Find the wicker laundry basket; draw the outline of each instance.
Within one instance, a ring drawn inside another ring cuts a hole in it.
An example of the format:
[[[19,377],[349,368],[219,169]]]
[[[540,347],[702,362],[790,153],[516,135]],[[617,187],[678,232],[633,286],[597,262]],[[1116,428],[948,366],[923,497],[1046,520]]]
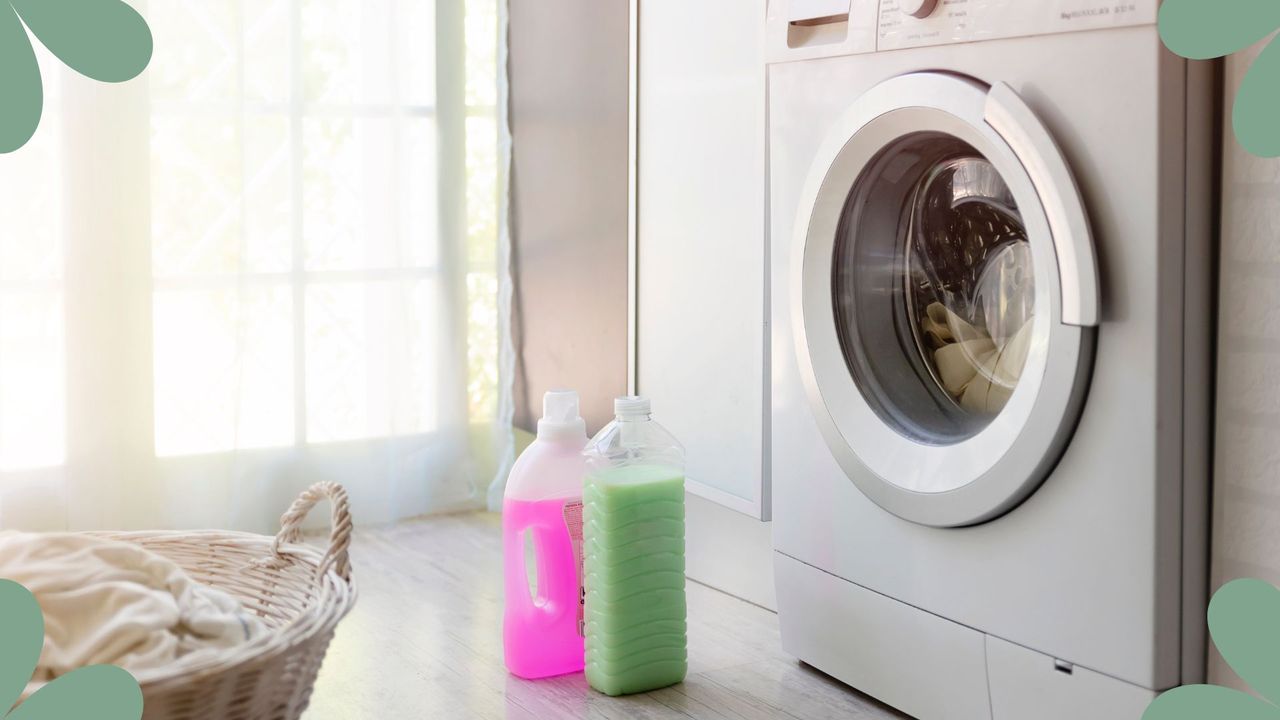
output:
[[[227,532],[139,532],[94,534],[135,543],[174,561],[198,581],[230,593],[261,618],[271,632],[195,665],[187,664],[180,670],[136,673],[145,699],[144,720],[296,720],[306,710],[317,674],[338,622],[351,610],[357,595],[351,579],[348,552],[353,527],[345,489],[334,483],[318,483],[301,494],[281,519],[282,528],[276,537]],[[332,502],[332,531],[326,551],[301,544],[301,523],[312,508],[326,497]]]

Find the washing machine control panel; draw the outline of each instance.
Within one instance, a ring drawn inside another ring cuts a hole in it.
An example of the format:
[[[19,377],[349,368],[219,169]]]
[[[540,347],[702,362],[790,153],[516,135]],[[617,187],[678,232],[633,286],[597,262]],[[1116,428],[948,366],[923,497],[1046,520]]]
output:
[[[1152,24],[1156,23],[1158,0],[880,0],[877,49],[884,50],[946,44],[1114,27]]]

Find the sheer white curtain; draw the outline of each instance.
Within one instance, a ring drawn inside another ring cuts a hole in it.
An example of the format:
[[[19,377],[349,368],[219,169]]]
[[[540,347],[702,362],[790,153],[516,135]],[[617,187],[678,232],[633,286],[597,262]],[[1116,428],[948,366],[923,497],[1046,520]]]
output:
[[[416,514],[478,506],[509,445],[509,422],[498,422],[510,384],[498,361],[505,334],[502,204],[505,188],[499,0],[149,0],[133,3],[149,20],[157,47],[150,69],[139,79],[116,87],[94,84],[42,58],[48,98],[45,121],[30,145],[0,160],[0,528],[229,527],[267,532],[298,490],[320,479],[345,483],[361,523],[381,523]]]

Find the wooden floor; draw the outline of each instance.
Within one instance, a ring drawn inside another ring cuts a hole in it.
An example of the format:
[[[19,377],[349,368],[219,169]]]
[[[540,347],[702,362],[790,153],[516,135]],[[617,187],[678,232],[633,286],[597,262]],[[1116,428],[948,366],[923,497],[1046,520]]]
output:
[[[690,675],[683,684],[642,695],[613,699],[591,691],[581,674],[528,682],[509,675],[503,666],[501,550],[498,515],[477,514],[439,517],[357,534],[352,561],[361,597],[353,613],[340,625],[319,678],[307,720],[454,718],[553,720],[558,718],[637,719],[711,719],[905,718],[789,657],[780,648],[776,614],[696,583],[688,583]]]

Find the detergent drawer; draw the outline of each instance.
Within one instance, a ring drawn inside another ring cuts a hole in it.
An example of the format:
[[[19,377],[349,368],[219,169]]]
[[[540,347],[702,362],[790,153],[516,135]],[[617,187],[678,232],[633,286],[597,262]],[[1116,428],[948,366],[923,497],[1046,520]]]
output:
[[[1095,720],[1137,720],[1155,696],[1155,692],[1022,647],[987,635],[987,660],[993,720],[1078,720],[1083,717]]]

